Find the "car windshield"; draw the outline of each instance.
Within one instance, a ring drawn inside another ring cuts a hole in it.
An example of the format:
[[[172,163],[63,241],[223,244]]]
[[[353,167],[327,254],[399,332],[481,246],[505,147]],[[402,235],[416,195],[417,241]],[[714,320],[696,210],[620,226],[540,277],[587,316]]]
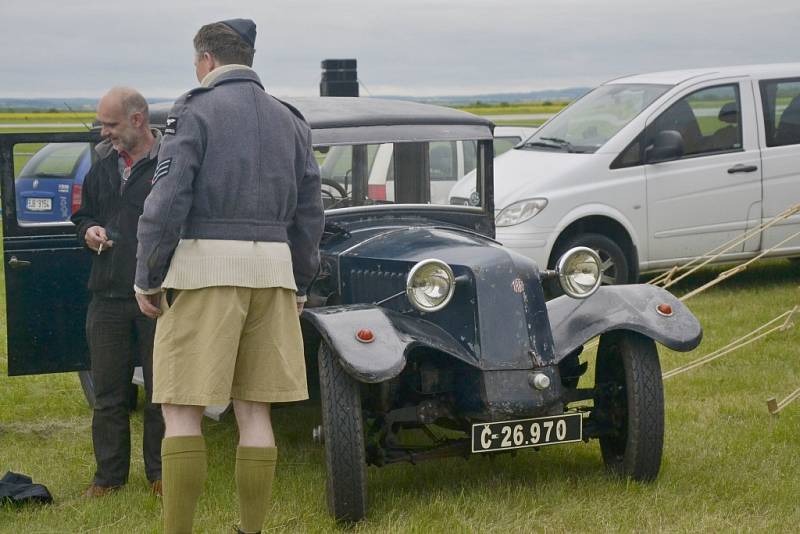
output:
[[[432,141],[315,147],[315,154],[321,170],[323,201],[327,209],[380,204],[419,204],[450,205],[450,191],[457,181],[479,167],[478,146],[484,146],[487,154],[490,149],[489,142],[481,142],[471,139],[452,141]],[[483,173],[473,173],[472,190],[477,189],[478,180],[482,180]]]
[[[18,178],[73,178],[75,169],[80,158],[89,148],[89,143],[50,143],[37,152],[24,166],[20,172]]]
[[[579,153],[593,153],[603,145],[656,99],[667,91],[672,86],[649,84],[608,84],[597,88],[568,107],[538,130],[521,148],[531,150],[549,150]]]

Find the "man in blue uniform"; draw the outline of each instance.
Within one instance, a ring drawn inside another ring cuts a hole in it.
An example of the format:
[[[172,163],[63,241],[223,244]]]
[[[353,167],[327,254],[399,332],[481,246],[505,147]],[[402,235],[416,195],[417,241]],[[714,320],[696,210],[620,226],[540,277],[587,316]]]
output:
[[[206,474],[206,447],[200,430],[204,406],[233,402],[240,436],[236,457],[236,482],[240,505],[240,532],[260,532],[268,508],[277,455],[270,417],[270,403],[307,399],[303,348],[298,315],[319,261],[319,242],[324,225],[319,170],[313,154],[310,129],[300,113],[266,93],[252,66],[256,29],[252,20],[235,19],[203,26],[194,38],[196,75],[202,85],[179,98],[168,117],[152,189],[139,224],[136,282],[137,299],[144,314],[158,318],[154,357],[155,400],[161,403],[166,424],[163,455],[165,532],[191,532],[194,511]]]

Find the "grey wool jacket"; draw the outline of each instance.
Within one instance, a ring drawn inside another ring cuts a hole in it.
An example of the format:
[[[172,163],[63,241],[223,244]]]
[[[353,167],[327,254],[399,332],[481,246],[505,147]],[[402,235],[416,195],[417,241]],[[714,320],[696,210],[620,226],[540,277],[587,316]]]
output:
[[[164,279],[173,253],[180,239],[207,239],[289,243],[293,271],[299,295],[304,295],[317,270],[319,262],[319,244],[324,224],[319,168],[313,153],[310,128],[299,111],[267,94],[254,71],[242,67],[222,74],[208,87],[195,88],[178,99],[169,114],[150,193],[139,221],[135,285],[142,290],[159,289]]]

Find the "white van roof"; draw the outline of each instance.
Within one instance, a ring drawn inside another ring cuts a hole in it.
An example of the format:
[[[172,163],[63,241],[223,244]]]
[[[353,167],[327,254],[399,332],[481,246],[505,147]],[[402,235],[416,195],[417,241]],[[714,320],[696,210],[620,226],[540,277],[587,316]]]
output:
[[[690,80],[695,81],[703,81],[709,79],[738,76],[748,76],[759,79],[768,78],[800,77],[800,63],[778,63],[774,64],[763,64],[704,68],[668,71],[639,74],[617,78],[606,82],[606,84],[653,84],[676,85]]]

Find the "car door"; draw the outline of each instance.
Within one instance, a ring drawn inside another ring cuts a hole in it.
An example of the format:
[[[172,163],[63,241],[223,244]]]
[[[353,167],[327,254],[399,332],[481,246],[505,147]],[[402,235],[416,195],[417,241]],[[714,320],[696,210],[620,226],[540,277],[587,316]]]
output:
[[[759,108],[764,126],[762,140],[762,155],[764,194],[763,218],[766,222],[800,201],[800,76],[792,78],[770,79],[759,81],[758,86],[761,104]],[[789,252],[795,254],[800,253],[800,238],[791,236],[800,230],[800,214],[795,214],[764,231],[762,248],[766,249],[778,246],[782,254]]]
[[[90,263],[89,253],[77,241],[74,227],[70,221],[32,222],[18,212],[18,191],[15,183],[27,161],[38,151],[53,143],[95,143],[97,135],[87,132],[73,133],[0,134],[0,187],[2,195],[3,240],[7,333],[8,375],[38,374],[88,369],[89,365],[85,334],[85,316],[88,299],[86,285]],[[79,168],[75,161],[53,161],[47,163],[49,169]],[[28,203],[30,207],[43,210],[47,208],[45,201],[38,199]],[[54,155],[66,152],[56,150]]]
[[[659,132],[670,130],[680,133],[684,148],[684,155],[669,161],[649,162],[646,154],[645,170],[647,193],[649,258],[658,266],[697,257],[743,235],[747,229],[759,225],[761,214],[761,165],[756,126],[754,99],[751,85],[748,79],[729,79],[695,87],[669,104],[667,108],[647,119],[644,147],[651,146]],[[747,250],[759,248],[759,239],[748,240]],[[745,244],[739,244],[731,253],[745,252]]]

